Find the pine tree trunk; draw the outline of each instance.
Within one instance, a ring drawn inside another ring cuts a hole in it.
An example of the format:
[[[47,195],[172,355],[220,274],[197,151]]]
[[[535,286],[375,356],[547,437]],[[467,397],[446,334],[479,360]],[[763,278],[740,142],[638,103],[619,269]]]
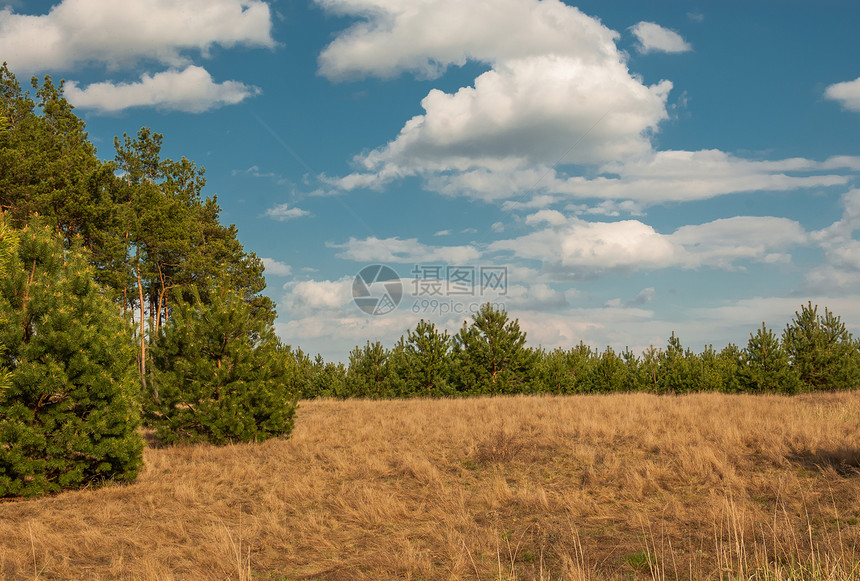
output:
[[[140,273],[140,261],[138,255],[137,262],[136,274],[139,298],[140,312],[140,377],[142,389],[146,390],[146,353],[145,330],[145,318],[144,297],[142,281]]]

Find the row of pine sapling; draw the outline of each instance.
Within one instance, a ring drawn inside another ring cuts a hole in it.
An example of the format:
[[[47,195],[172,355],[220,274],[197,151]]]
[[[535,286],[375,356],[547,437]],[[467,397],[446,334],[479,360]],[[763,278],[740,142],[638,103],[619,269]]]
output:
[[[294,366],[293,380],[305,397],[365,397],[370,398],[458,396],[492,394],[565,394],[645,391],[659,394],[707,391],[791,394],[816,390],[850,389],[860,385],[860,343],[851,336],[841,319],[825,308],[823,313],[810,303],[802,307],[780,336],[764,324],[751,335],[746,346],[729,345],[719,351],[709,346],[699,353],[685,347],[673,333],[664,347],[651,347],[638,354],[628,349],[618,352],[609,347],[601,351],[581,342],[571,347],[548,350],[528,346],[517,320],[510,320],[506,312],[487,303],[454,336],[423,319],[391,348],[371,341],[350,351],[348,365],[326,363],[318,358],[313,361],[299,351],[292,352]]]

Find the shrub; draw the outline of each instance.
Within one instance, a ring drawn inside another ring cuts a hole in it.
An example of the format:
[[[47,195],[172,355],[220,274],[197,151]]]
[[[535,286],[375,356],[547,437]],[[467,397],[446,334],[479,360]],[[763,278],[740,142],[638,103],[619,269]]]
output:
[[[6,346],[5,364],[10,371],[10,384],[0,395],[0,496],[30,496],[93,484],[106,480],[133,481],[141,467],[143,442],[136,430],[140,423],[137,375],[131,327],[93,281],[85,254],[78,246],[66,251],[61,237],[33,220],[21,233],[19,246],[6,265],[8,275],[0,281],[0,343]]]
[[[147,418],[156,429],[158,438],[163,442],[200,441],[218,444],[240,441],[259,441],[288,434],[292,430],[298,393],[294,392],[288,353],[282,349],[273,329],[270,311],[253,307],[236,292],[222,289],[212,293],[208,305],[195,296],[192,301],[179,303],[151,347],[154,372],[146,402]]]

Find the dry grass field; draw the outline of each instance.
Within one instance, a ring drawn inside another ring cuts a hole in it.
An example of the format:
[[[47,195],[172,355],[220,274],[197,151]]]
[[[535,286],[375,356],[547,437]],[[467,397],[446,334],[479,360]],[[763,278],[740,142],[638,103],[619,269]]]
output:
[[[700,394],[678,397],[629,395],[388,401],[302,401],[292,437],[250,446],[148,448],[145,453],[145,468],[136,484],[73,492],[42,499],[0,503],[0,579],[234,579],[243,580],[344,579],[509,579],[528,580],[633,579],[860,579],[860,392],[792,397]]]

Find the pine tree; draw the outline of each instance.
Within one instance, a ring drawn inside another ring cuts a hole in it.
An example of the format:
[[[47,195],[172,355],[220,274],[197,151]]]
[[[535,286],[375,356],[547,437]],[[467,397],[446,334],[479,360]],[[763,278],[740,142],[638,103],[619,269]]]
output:
[[[33,219],[20,235],[20,242],[8,267],[8,276],[0,280],[0,342],[7,347],[6,362],[11,368],[11,384],[0,396],[0,497],[14,495],[30,496],[109,480],[128,481],[135,479],[142,462],[143,441],[136,430],[140,423],[139,404],[130,327],[93,281],[93,273],[79,244],[65,251],[63,237]]]
[[[815,390],[830,389],[848,389],[857,387],[860,381],[860,348],[839,318],[826,308],[823,315],[819,315],[816,307],[809,301],[807,306],[802,306],[801,312],[795,312],[795,316],[783,332],[783,343],[793,367],[797,370],[801,381],[807,389]]]
[[[345,388],[346,367],[341,363],[326,362],[321,355],[317,354],[312,361],[308,355],[294,353],[293,356],[300,367],[304,380],[301,393],[301,399],[310,399],[328,397],[336,397],[343,398],[348,397]]]
[[[661,371],[661,363],[663,356],[662,350],[651,345],[643,351],[639,368],[639,373],[636,382],[641,390],[657,393],[661,392],[663,379]]]
[[[310,397],[306,394],[314,371],[313,363],[308,355],[299,348],[294,348],[290,345],[280,344],[278,348],[282,356],[286,366],[287,389],[290,393],[297,394],[300,399]]]
[[[148,420],[156,427],[158,439],[165,442],[186,441],[202,441],[219,444],[238,441],[258,441],[289,434],[292,429],[299,392],[294,394],[288,359],[277,338],[268,312],[256,310],[238,293],[229,289],[221,289],[211,294],[209,303],[204,303],[198,295],[193,302],[179,302],[173,309],[172,315],[152,347],[153,377],[149,383],[145,406]]]
[[[8,276],[12,260],[17,250],[18,242],[18,233],[9,226],[5,213],[0,212],[0,280],[4,280]],[[7,349],[4,343],[0,343],[0,401],[2,401],[3,393],[11,384],[11,373],[8,371],[10,363],[6,361],[6,357]],[[0,313],[1,318],[12,314],[10,313]],[[7,324],[4,319],[0,319],[0,326]]]
[[[111,198],[111,187],[116,180],[112,165],[101,162],[96,155],[95,147],[89,142],[84,122],[75,115],[63,92],[63,84],[55,85],[48,76],[40,84],[33,79],[36,100],[32,99],[29,92],[23,92],[16,78],[5,65],[0,68],[0,116],[3,120],[4,131],[0,131],[0,206],[7,208],[14,222],[24,226],[34,212],[49,217],[70,244],[73,238],[80,237],[80,241],[89,251],[91,261],[109,262],[120,251],[114,233],[115,214]]]
[[[510,321],[505,310],[494,308],[491,303],[486,303],[474,314],[470,326],[465,323],[454,339],[454,358],[456,362],[456,373],[459,391],[474,393],[520,393],[530,389],[537,359],[536,354],[525,346],[526,334],[520,330],[518,320]]]
[[[393,348],[387,352],[387,361],[388,375],[385,382],[387,392],[389,397],[414,397],[417,393],[417,383],[412,378],[412,370],[410,369],[407,351],[406,338],[402,335],[395,344]]]
[[[721,350],[718,356],[719,368],[721,376],[721,391],[729,393],[736,393],[742,390],[740,379],[740,372],[743,366],[743,353],[735,343],[730,343]]]
[[[701,353],[695,356],[696,361],[699,367],[698,391],[719,391],[723,389],[723,383],[726,372],[726,366],[725,362],[717,351],[709,343]]]
[[[617,392],[626,390],[629,384],[630,378],[629,367],[625,362],[623,358],[617,354],[611,347],[607,346],[603,353],[596,357],[594,364],[591,367],[591,373],[592,377],[591,381],[592,389],[601,392]]]
[[[114,277],[124,304],[137,311],[140,373],[142,386],[146,389],[148,338],[158,338],[160,327],[165,323],[175,300],[208,302],[210,294],[221,288],[230,288],[239,292],[256,309],[267,310],[274,319],[274,307],[269,299],[258,295],[265,287],[262,261],[252,253],[245,253],[234,226],[225,227],[219,223],[220,208],[215,198],[201,198],[205,183],[204,170],[185,158],[175,161],[161,157],[163,136],[143,127],[134,139],[124,134],[122,140],[115,138],[116,166],[123,176],[114,192],[116,210],[122,230],[117,236],[125,241],[122,259],[113,265],[121,274]]]
[[[659,371],[661,378],[659,383],[662,390],[672,393],[682,393],[700,390],[702,375],[701,362],[691,350],[683,348],[680,340],[673,332],[669,338],[666,350],[661,352]]]
[[[367,341],[364,347],[356,347],[349,353],[349,361],[346,376],[346,391],[350,397],[385,398],[395,395],[391,387],[391,369],[389,365],[389,351],[378,341],[373,342]]]
[[[343,398],[348,397],[348,393],[346,389],[346,377],[347,371],[343,363],[325,362],[321,355],[317,354],[314,360],[309,381],[305,393],[304,397],[334,397]]]
[[[785,393],[794,393],[800,390],[802,384],[796,369],[790,365],[789,356],[774,333],[762,323],[762,327],[754,334],[750,334],[750,338],[747,346],[742,353],[742,364],[739,371],[739,379],[742,389],[756,392],[773,391]]]
[[[451,349],[452,341],[448,331],[440,331],[433,323],[421,319],[414,330],[409,330],[400,350],[402,357],[392,356],[392,362],[401,361],[394,365],[396,369],[395,374],[402,377],[411,395],[430,396],[446,395],[450,393]]]
[[[536,380],[539,385],[539,390],[543,392],[558,394],[573,393],[576,389],[576,383],[577,375],[569,363],[569,353],[563,349],[557,348],[550,352],[539,351],[536,363]]]

